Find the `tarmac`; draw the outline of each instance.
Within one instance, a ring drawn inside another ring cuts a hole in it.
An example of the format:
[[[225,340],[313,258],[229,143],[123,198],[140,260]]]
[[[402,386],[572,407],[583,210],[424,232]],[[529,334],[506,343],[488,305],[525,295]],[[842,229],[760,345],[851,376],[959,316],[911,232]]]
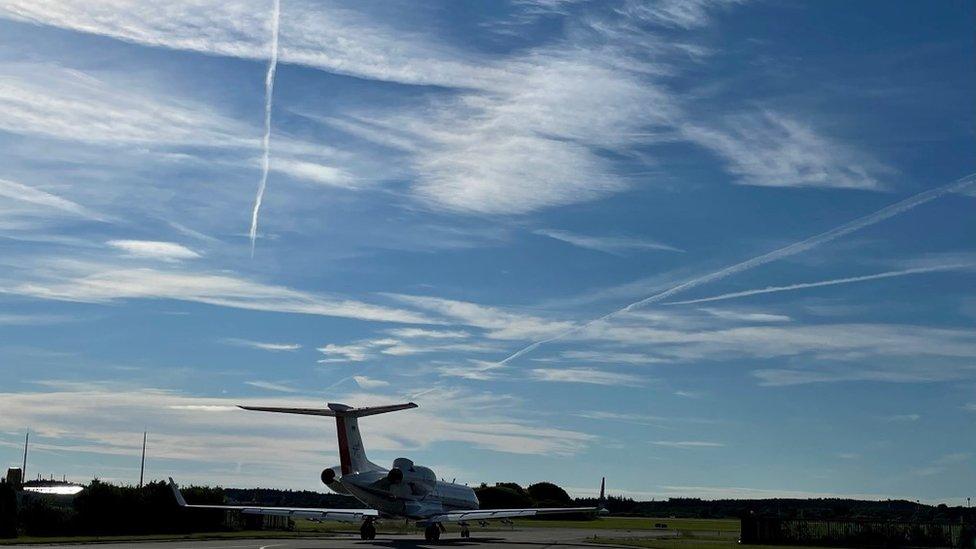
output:
[[[72,544],[43,544],[35,547],[53,547],[77,549],[283,549],[402,548],[406,549],[431,547],[466,548],[503,545],[507,548],[525,547],[537,549],[550,546],[615,547],[621,546],[595,544],[585,540],[598,534],[601,538],[652,537],[668,537],[674,534],[666,532],[617,530],[568,529],[547,527],[543,528],[522,528],[506,531],[472,531],[472,537],[462,539],[456,532],[444,533],[438,542],[424,541],[422,533],[401,535],[389,534],[378,534],[376,539],[368,541],[361,540],[358,535],[338,535],[334,537],[274,539],[227,539],[123,542]],[[16,547],[30,547],[25,544]]]

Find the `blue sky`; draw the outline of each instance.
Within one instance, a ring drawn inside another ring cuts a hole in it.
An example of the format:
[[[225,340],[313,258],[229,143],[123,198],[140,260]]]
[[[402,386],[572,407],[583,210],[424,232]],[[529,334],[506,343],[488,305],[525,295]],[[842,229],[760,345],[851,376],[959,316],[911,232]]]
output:
[[[150,430],[150,475],[196,482],[317,489],[318,471],[336,462],[333,427],[316,420],[239,413],[234,404],[320,405],[327,401],[363,404],[414,399],[421,409],[363,421],[371,457],[382,464],[404,454],[464,482],[550,480],[587,495],[605,474],[614,492],[640,497],[743,497],[832,495],[962,502],[976,483],[976,320],[973,171],[973,4],[965,2],[590,2],[559,0],[430,3],[281,1],[267,178],[252,257],[248,234],[262,167],[267,72],[272,48],[272,2],[8,1],[0,7],[0,458],[16,464],[25,427],[36,433],[29,472],[135,481],[142,429]]]

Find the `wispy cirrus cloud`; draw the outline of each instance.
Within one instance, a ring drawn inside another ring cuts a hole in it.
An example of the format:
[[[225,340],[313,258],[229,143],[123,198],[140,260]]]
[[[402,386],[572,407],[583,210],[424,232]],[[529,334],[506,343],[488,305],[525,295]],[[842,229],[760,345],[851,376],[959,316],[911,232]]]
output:
[[[345,345],[334,344],[330,343],[316,349],[326,357],[317,361],[322,364],[352,362],[362,362],[373,356],[373,349],[378,343],[370,341]]]
[[[663,0],[656,2],[642,2],[632,1],[626,2],[622,10],[626,13],[636,18],[668,27],[687,29],[706,26],[711,20],[711,12],[717,8],[721,8],[743,2],[741,0]]]
[[[459,330],[436,330],[417,328],[395,328],[386,331],[387,333],[398,338],[407,339],[433,339],[437,340],[446,339],[467,339],[471,334],[465,331]]]
[[[708,448],[714,448],[725,447],[724,443],[705,441],[668,441],[660,440],[650,442],[656,446],[672,448],[685,449]]]
[[[645,24],[690,28],[706,25],[709,14],[729,2],[703,2],[624,6],[611,17],[579,17],[565,39],[539,45],[515,56],[485,56],[447,46],[431,38],[352,10],[292,1],[281,13],[281,60],[363,78],[451,87],[453,96],[435,98],[425,105],[387,112],[349,113],[341,117],[325,115],[333,126],[386,147],[380,154],[387,159],[390,147],[399,151],[413,175],[412,198],[432,208],[475,214],[523,214],[540,209],[592,200],[631,188],[630,176],[602,152],[610,148],[626,156],[645,159],[647,144],[680,140],[701,144],[728,159],[731,171],[749,184],[877,187],[875,163],[816,133],[807,124],[768,112],[737,115],[713,126],[688,113],[680,95],[670,90],[659,75],[673,72],[696,47],[659,38]],[[14,1],[0,8],[0,17],[96,34],[146,45],[262,60],[266,57],[267,21],[244,2],[205,2],[164,9],[136,5],[127,0],[59,3]],[[178,108],[162,108],[163,139],[257,147],[259,140],[237,138],[258,132],[226,131],[218,121],[194,112],[198,137],[181,130]],[[336,162],[276,161],[271,166],[293,177],[348,188],[365,179],[336,168]],[[104,139],[144,141],[150,137],[142,126],[151,126],[142,113],[124,106],[140,104],[130,98],[108,101],[101,99],[118,131],[102,132]],[[80,120],[66,124],[46,115],[43,126],[58,136],[70,136]],[[619,241],[603,245],[618,248],[637,244]]]
[[[716,421],[704,418],[658,416],[645,414],[625,413],[605,411],[587,411],[574,414],[580,417],[596,420],[601,420],[618,421],[646,425],[659,425],[669,423],[697,423],[701,424],[710,423],[716,423]]]
[[[556,320],[551,320],[541,317],[512,311],[501,308],[463,301],[429,296],[421,296],[401,294],[387,294],[392,298],[415,307],[435,313],[458,323],[487,330],[487,337],[494,339],[526,339],[534,335],[552,334],[570,327],[573,323]]]
[[[778,323],[791,321],[790,317],[786,315],[748,311],[741,311],[728,309],[702,308],[701,310],[718,319],[740,322],[763,323]]]
[[[619,255],[629,251],[653,250],[677,252],[684,252],[681,249],[649,239],[619,236],[595,236],[583,235],[567,231],[552,229],[539,229],[532,232],[538,235],[544,236],[570,244],[578,247],[595,250],[615,255]]]
[[[500,363],[505,364],[537,349],[541,346],[607,323],[620,316],[667,299],[674,295],[777,261],[808,251],[847,235],[877,224],[944,196],[961,192],[976,185],[976,175],[971,174],[949,183],[921,192],[869,214],[805,239],[680,283],[629,304],[590,321],[574,324],[565,330],[550,336],[539,339],[504,358]]]
[[[530,378],[536,381],[547,382],[594,384],[595,385],[643,385],[647,380],[637,375],[618,373],[593,369],[571,368],[539,368],[529,370]]]
[[[40,314],[9,314],[5,313],[0,315],[0,325],[17,326],[39,325],[59,323],[77,320],[75,317],[64,315]]]
[[[247,125],[220,115],[203,105],[168,97],[158,96],[113,84],[89,74],[53,64],[37,65],[23,64],[4,64],[2,68],[3,83],[0,87],[0,129],[11,133],[47,137],[61,140],[103,144],[136,144],[199,145],[223,147],[241,146],[255,148],[259,145],[258,139],[243,137],[255,132],[246,131]]]
[[[829,187],[874,190],[884,189],[876,174],[891,173],[890,169],[853,150],[849,144],[841,144],[820,134],[807,125],[777,113],[768,111],[727,117],[723,127],[703,127],[692,124],[683,124],[681,131],[687,139],[714,152],[727,161],[729,171],[743,184],[782,187]]]
[[[465,361],[452,362],[448,364],[438,366],[437,371],[441,377],[453,377],[476,381],[486,381],[496,379],[507,369],[505,367],[494,362],[473,359],[469,359]]]
[[[849,364],[828,364],[810,365],[804,368],[771,368],[753,370],[752,375],[760,380],[760,384],[768,386],[786,386],[807,384],[861,381],[870,381],[892,383],[922,383],[943,382],[967,379],[972,379],[976,374],[976,369],[971,364],[945,360],[936,362],[919,364],[899,362],[892,363],[863,365]]]
[[[925,357],[966,360],[976,357],[976,336],[962,328],[935,328],[919,325],[858,323],[810,324],[766,324],[739,326],[715,326],[704,328],[682,329],[647,327],[638,322],[618,322],[591,326],[582,335],[584,340],[612,342],[653,349],[653,356],[679,361],[740,357],[765,358],[795,356],[810,356],[825,360],[839,360],[870,357]]]
[[[19,279],[0,279],[0,293],[28,296],[42,299],[96,303],[135,299],[172,299],[247,310],[329,316],[386,322],[428,324],[437,322],[421,314],[402,309],[391,308],[350,299],[323,296],[279,286],[264,284],[229,275],[173,269],[135,268],[113,264],[55,260],[38,262],[29,273],[21,273]]]
[[[354,176],[341,168],[329,165],[318,163],[286,158],[276,158],[271,160],[270,169],[275,172],[326,186],[350,189],[359,189],[359,183]]]
[[[161,241],[129,240],[111,240],[105,244],[124,252],[130,256],[141,258],[154,259],[169,262],[177,262],[183,260],[200,258],[201,254],[178,243]]]
[[[279,343],[255,341],[235,338],[224,339],[224,341],[230,344],[262,350],[275,352],[288,351],[296,351],[301,349],[303,345],[292,343]]]
[[[298,393],[303,392],[296,388],[286,385],[282,383],[257,380],[255,381],[245,381],[244,384],[255,388],[267,390],[275,392],[290,393]]]
[[[475,353],[496,352],[500,349],[492,344],[484,342],[459,342],[444,338],[424,338],[408,342],[396,338],[380,337],[380,338],[359,340],[349,344],[329,344],[316,349],[327,357],[317,361],[324,364],[347,362],[362,362],[383,356],[390,357],[399,357],[430,353],[454,352]]]
[[[636,365],[666,362],[668,361],[649,353],[631,352],[625,352],[609,350],[568,350],[560,353],[560,358],[568,362],[587,362],[621,364],[629,364]]]
[[[0,198],[5,199],[0,207],[0,211],[7,219],[1,223],[10,226],[19,218],[31,221],[50,219],[52,213],[68,214],[72,216],[92,220],[105,220],[103,216],[78,203],[53,193],[15,181],[0,179]]]
[[[97,165],[105,163],[142,164],[148,159],[161,164],[176,163],[186,166],[240,166],[263,168],[263,145],[258,127],[250,121],[240,119],[200,100],[184,98],[142,82],[135,86],[126,76],[109,71],[90,73],[50,63],[25,63],[0,66],[0,130],[37,139],[58,141],[57,154],[71,159],[73,154],[81,154],[80,161]],[[276,156],[268,168],[292,178],[335,187],[353,188],[366,167],[360,162],[324,144],[303,141],[282,133],[272,146]],[[101,217],[67,199],[44,195],[18,184],[6,186],[8,193],[85,217],[97,219]],[[94,148],[94,152],[67,147],[65,143]],[[112,149],[110,159],[100,149]]]
[[[418,84],[478,86],[485,81],[485,73],[474,68],[460,55],[441,45],[432,37],[402,32],[353,10],[326,7],[316,3],[295,1],[285,4],[280,17],[280,61],[364,78]],[[257,10],[248,2],[207,0],[177,5],[157,6],[147,5],[136,0],[69,1],[65,2],[16,0],[0,6],[0,16],[12,20],[63,28],[149,46],[199,52],[207,54],[258,60],[267,60],[268,16],[266,10]]]
[[[374,389],[388,386],[391,384],[386,381],[368,377],[366,376],[358,375],[353,377],[354,382],[362,389]]]

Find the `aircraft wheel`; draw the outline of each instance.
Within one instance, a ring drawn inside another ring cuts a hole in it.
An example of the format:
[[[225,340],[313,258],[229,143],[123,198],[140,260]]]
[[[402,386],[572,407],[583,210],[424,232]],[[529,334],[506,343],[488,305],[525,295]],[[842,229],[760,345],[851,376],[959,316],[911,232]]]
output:
[[[436,525],[431,524],[426,527],[425,532],[425,541],[436,541],[439,537],[439,530]]]
[[[375,527],[372,522],[364,522],[360,529],[360,535],[362,540],[368,540],[375,539],[376,531]]]
[[[463,527],[461,530],[461,534],[460,532],[462,538],[469,538],[470,536],[470,531],[467,527]]]

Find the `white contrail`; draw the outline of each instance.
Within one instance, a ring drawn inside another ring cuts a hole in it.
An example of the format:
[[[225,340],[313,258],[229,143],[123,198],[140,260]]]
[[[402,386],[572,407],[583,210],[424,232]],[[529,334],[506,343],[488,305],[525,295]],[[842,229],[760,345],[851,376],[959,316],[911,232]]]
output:
[[[661,301],[686,290],[754,268],[776,260],[795,255],[900,214],[950,193],[962,191],[976,183],[976,174],[971,174],[953,182],[915,195],[870,214],[806,239],[705,275],[689,280],[600,317],[543,340],[531,343],[498,363],[505,364],[547,343],[557,340],[577,332],[596,323],[610,319],[618,315],[642,306]]]
[[[263,139],[262,173],[253,209],[250,229],[251,253],[252,259],[254,254],[259,214],[265,191],[269,172],[272,100],[275,75],[278,57],[278,42],[280,11],[280,0],[273,0],[272,25],[271,54],[265,81],[265,131]]]
[[[758,289],[747,290],[691,300],[667,302],[663,305],[676,305],[693,304],[717,301],[763,294],[837,285],[889,278],[925,273],[953,270],[973,267],[973,264],[954,264],[950,265],[921,268],[916,268],[894,271],[890,271],[867,275],[805,283],[801,283],[784,286],[774,286]]]

